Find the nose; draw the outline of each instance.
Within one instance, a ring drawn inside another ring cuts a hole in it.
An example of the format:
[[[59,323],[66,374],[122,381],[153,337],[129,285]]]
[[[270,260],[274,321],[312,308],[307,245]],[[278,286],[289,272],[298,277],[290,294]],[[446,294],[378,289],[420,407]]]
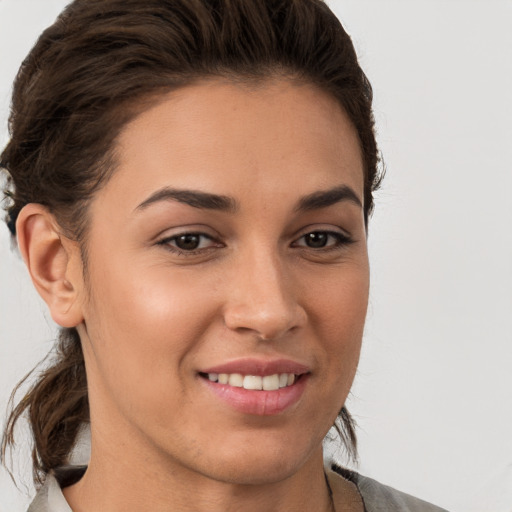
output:
[[[232,278],[228,284],[228,298],[225,304],[224,313],[224,321],[227,327],[240,333],[250,333],[264,340],[276,340],[284,336],[291,331],[303,326],[306,321],[306,311],[297,299],[296,283],[284,265],[275,254],[265,255],[260,254],[243,260],[244,262],[236,266],[234,273],[229,273]]]

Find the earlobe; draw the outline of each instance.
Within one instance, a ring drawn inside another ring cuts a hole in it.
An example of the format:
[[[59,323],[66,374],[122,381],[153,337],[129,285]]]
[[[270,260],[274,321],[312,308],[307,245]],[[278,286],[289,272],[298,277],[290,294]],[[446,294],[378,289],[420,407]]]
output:
[[[75,327],[83,321],[80,303],[80,293],[83,288],[80,253],[77,244],[64,237],[61,233],[54,217],[43,205],[31,203],[23,208],[18,217],[16,228],[20,252],[27,267],[34,285],[40,295],[49,307],[52,318],[58,324],[64,327]]]

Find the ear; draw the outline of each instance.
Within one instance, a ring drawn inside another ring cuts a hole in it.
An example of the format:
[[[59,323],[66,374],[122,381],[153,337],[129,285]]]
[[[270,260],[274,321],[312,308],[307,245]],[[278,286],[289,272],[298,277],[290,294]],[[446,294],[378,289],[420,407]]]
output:
[[[48,306],[52,317],[55,322],[63,327],[75,327],[83,321],[81,306],[81,293],[83,289],[82,265],[79,247],[77,243],[70,240],[61,233],[57,222],[52,214],[42,204],[30,203],[23,208],[18,217],[16,227],[19,249],[30,274],[32,281],[40,295]]]

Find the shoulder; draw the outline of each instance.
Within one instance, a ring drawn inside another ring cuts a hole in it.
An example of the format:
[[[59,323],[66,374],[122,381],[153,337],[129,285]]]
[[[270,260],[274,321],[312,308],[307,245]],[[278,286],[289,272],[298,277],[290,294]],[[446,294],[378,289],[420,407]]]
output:
[[[333,465],[330,471],[327,472],[327,476],[332,489],[335,502],[336,488],[340,486],[339,481],[345,479],[355,484],[363,500],[366,512],[447,512],[446,510],[380,483],[370,478],[362,476],[355,472]]]
[[[26,512],[72,512],[62,493],[61,488],[74,483],[79,480],[85,471],[86,466],[66,466],[47,475],[44,485],[39,490],[35,498]]]
[[[31,504],[27,512],[72,512],[62,494],[60,487],[56,480],[53,476],[48,475],[44,484],[39,490],[35,498]]]
[[[27,512],[49,512],[48,498],[49,482],[47,481],[43,487],[38,490],[37,494],[29,507]]]

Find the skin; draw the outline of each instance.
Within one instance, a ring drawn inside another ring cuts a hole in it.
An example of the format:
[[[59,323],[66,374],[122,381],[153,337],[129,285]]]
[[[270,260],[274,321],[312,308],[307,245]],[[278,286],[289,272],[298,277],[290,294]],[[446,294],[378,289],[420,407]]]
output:
[[[170,93],[126,126],[117,143],[118,170],[90,204],[86,280],[78,245],[62,235],[55,220],[41,205],[27,205],[18,219],[20,248],[37,287],[59,325],[78,327],[86,360],[91,413],[92,449],[90,466],[81,481],[63,491],[74,511],[90,510],[133,511],[329,510],[330,504],[322,468],[322,441],[348,394],[357,368],[368,298],[369,273],[363,208],[355,200],[343,199],[329,206],[297,212],[297,204],[304,196],[342,186],[349,187],[361,203],[363,196],[362,161],[356,132],[340,105],[317,87],[280,79],[252,86],[210,80]],[[279,414],[268,416],[244,414],[226,405],[208,390],[198,373],[202,369],[244,357],[285,358],[307,365],[311,373],[300,401]],[[228,196],[237,203],[237,211],[220,211],[195,207],[169,198],[138,207],[149,197],[166,186]],[[204,232],[199,249],[192,254],[175,253],[177,234]],[[331,232],[324,247],[309,247],[306,233]],[[354,490],[347,486],[347,497],[354,497]]]

